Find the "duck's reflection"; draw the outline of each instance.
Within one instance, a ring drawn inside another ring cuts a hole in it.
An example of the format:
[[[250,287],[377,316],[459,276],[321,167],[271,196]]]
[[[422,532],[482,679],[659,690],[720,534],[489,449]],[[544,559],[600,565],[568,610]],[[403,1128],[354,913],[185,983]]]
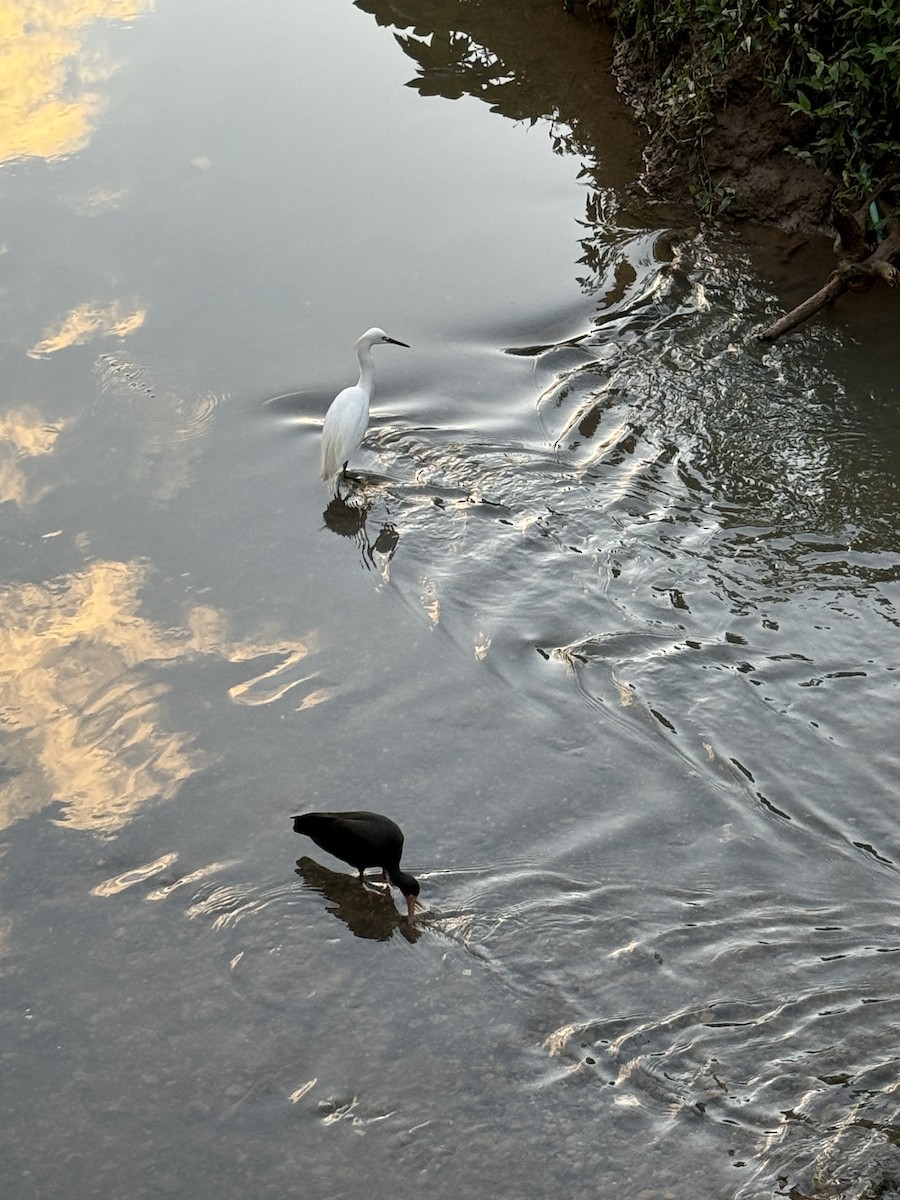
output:
[[[322,514],[325,525],[337,535],[355,540],[359,546],[363,565],[368,569],[374,569],[384,576],[399,544],[399,534],[392,522],[384,521],[373,538],[367,519],[372,507],[361,490],[354,489],[353,504],[348,503],[350,496],[346,498],[336,495]]]
[[[361,883],[356,876],[330,870],[305,855],[297,860],[296,871],[306,886],[321,893],[333,906],[326,910],[344,922],[355,936],[380,941],[387,941],[398,931],[409,943],[416,943],[421,931],[410,924],[406,916],[397,909],[389,887],[376,887]]]

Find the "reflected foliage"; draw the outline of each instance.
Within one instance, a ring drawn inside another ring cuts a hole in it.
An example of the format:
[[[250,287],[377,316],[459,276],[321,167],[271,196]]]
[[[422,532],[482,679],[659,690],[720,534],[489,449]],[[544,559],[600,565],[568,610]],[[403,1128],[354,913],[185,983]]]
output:
[[[426,39],[411,35],[395,35],[398,43],[407,55],[417,63],[418,73],[409,85],[425,96],[441,96],[447,99],[459,99],[466,94],[486,99],[493,111],[514,120],[536,123],[540,116],[554,116],[550,113],[534,113],[531,97],[523,94],[517,78],[489,48],[480,44],[469,35],[451,30],[440,30]]]
[[[587,150],[587,144],[579,139],[575,129],[580,122],[573,108],[563,109],[570,80],[539,79],[536,71],[529,71],[526,62],[505,59],[488,41],[490,23],[498,15],[481,13],[476,7],[449,5],[443,0],[423,0],[413,5],[399,5],[390,0],[356,0],[356,6],[374,15],[379,24],[405,30],[394,35],[398,44],[417,66],[417,75],[407,84],[424,95],[455,99],[467,95],[487,101],[493,111],[514,120],[533,124],[542,119],[565,122],[569,131],[561,137],[559,148]],[[495,29],[501,38],[510,36],[519,20],[518,14],[510,12],[505,30]],[[522,52],[528,43],[523,39]]]
[[[619,113],[618,118],[629,125],[623,146],[616,143],[616,92],[601,63],[610,50],[598,25],[582,26],[579,39],[566,39],[564,61],[571,61],[571,70],[554,70],[542,48],[545,38],[564,38],[568,30],[562,9],[529,11],[526,20],[516,9],[499,6],[461,6],[437,0],[401,5],[390,0],[356,0],[356,6],[373,15],[379,25],[396,27],[395,40],[415,65],[416,73],[407,85],[425,96],[456,100],[468,95],[487,103],[492,111],[515,122],[547,125],[554,153],[581,158],[579,177],[587,188],[582,229],[579,283],[586,292],[604,292],[610,270],[610,233],[607,224],[618,204],[611,185],[617,175],[630,182],[639,167],[634,157],[634,132],[629,118]]]

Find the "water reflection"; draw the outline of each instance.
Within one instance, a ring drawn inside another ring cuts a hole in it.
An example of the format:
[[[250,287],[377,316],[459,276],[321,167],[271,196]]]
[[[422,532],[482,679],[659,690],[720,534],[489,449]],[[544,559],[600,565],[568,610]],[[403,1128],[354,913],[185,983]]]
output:
[[[892,1137],[896,835],[895,666],[884,648],[897,625],[897,442],[893,416],[829,375],[824,336],[760,353],[751,338],[769,299],[734,262],[732,248],[615,225],[606,151],[609,130],[584,123],[588,195],[578,276],[594,293],[556,318],[540,293],[525,295],[501,338],[484,327],[445,351],[452,397],[430,392],[427,418],[411,388],[369,434],[392,481],[368,477],[324,513],[320,490],[296,478],[295,441],[278,464],[241,407],[184,387],[176,375],[207,354],[181,307],[130,336],[173,364],[172,379],[107,353],[66,412],[83,444],[20,400],[4,425],[2,495],[34,509],[33,463],[67,467],[80,533],[65,550],[98,560],[13,562],[0,637],[0,703],[7,773],[0,775],[0,825],[57,800],[68,826],[121,834],[98,867],[95,848],[38,820],[16,829],[2,867],[20,954],[7,1021],[25,1084],[12,1075],[3,1119],[22,1153],[6,1173],[47,1193],[120,1194],[162,1187],[195,1195],[287,1193],[300,1168],[320,1193],[351,1192],[365,1172],[393,1180],[403,1200],[428,1179],[435,1195],[732,1195],[741,1182],[726,1154],[759,1153],[758,1194],[771,1194],[780,1173],[815,1195],[807,1168],[835,1130],[834,1158],[849,1160],[878,1121]],[[395,956],[372,943],[411,935],[392,898],[302,858],[294,875],[283,819],[267,796],[295,785],[324,798],[356,777],[365,763],[368,787],[405,794],[440,861],[489,862],[485,887],[446,874],[447,930],[419,946],[399,1005]],[[177,295],[169,267],[197,271],[197,297],[223,299],[220,247],[230,248],[255,396],[271,363],[258,353],[277,302],[256,291],[265,268],[240,236],[286,188],[261,187],[245,155],[271,104],[240,51],[244,136],[218,89],[219,40],[191,84],[209,98],[211,163],[227,145],[238,165],[215,189],[240,205],[217,211],[161,178],[174,218],[115,277],[164,280],[148,309]],[[420,4],[438,32],[431,62],[419,44],[403,50],[431,92],[467,90],[512,115],[550,114],[555,147],[578,146],[559,126],[595,65],[541,73],[543,27],[521,19],[522,6]],[[145,306],[118,288],[93,294],[79,284],[23,362],[29,388],[67,387],[87,361],[77,343],[109,346]],[[342,596],[357,555],[377,587],[385,582],[442,633],[417,639],[362,587]],[[122,192],[90,187],[88,162],[60,182],[92,212],[116,207]],[[36,513],[8,512],[20,542],[69,521],[53,498]],[[127,213],[92,221],[90,252],[99,263]],[[96,483],[97,462],[126,479],[122,511]],[[150,136],[132,187],[136,205],[158,165]],[[15,1011],[38,995],[46,1012],[36,1037]],[[192,18],[203,39],[242,5]],[[339,1100],[317,1116],[297,1101],[314,1088]],[[400,1113],[343,1138],[358,1113]],[[226,609],[194,601],[210,593],[253,626],[236,634]],[[212,241],[199,259],[183,253],[199,224]],[[92,1153],[112,1111],[123,1134]],[[475,326],[485,310],[448,307],[451,320]],[[181,792],[181,803],[133,823],[131,817]],[[489,666],[464,670],[452,641]],[[39,1131],[53,1125],[57,1154],[43,1155]],[[258,54],[269,74],[279,29]],[[308,414],[324,412],[330,391],[303,403]],[[219,754],[224,768],[183,786]],[[372,4],[401,26],[401,4]],[[506,10],[490,38],[487,7]],[[127,112],[150,114],[144,89]]]
[[[344,922],[356,937],[379,941],[389,941],[397,932],[410,943],[416,943],[422,932],[415,926],[411,926],[406,916],[397,909],[389,886],[378,886],[362,882],[355,876],[329,869],[303,855],[297,862],[296,872],[309,888],[322,894],[333,906],[326,909],[331,915]]]
[[[15,0],[4,6],[3,48],[0,58],[0,107],[4,118],[0,125],[0,162],[26,156],[53,159],[81,150],[86,145],[104,102],[97,89],[115,70],[115,64],[99,55],[95,45],[89,54],[84,47],[86,31],[98,20],[132,21],[150,8],[153,0]]]
[[[113,834],[147,803],[169,800],[207,761],[188,733],[169,728],[166,699],[169,689],[159,674],[159,665],[197,654],[216,654],[236,664],[278,655],[280,669],[306,658],[311,648],[269,639],[232,639],[223,613],[199,604],[188,614],[185,628],[165,629],[141,612],[141,593],[151,573],[145,561],[98,562],[46,584],[13,583],[0,592],[5,617],[0,634],[0,715],[5,735],[5,775],[0,785],[0,828],[56,802],[62,806],[60,823],[106,835]],[[261,684],[252,680],[231,690],[238,703],[268,703],[283,696],[288,687],[261,691]],[[328,698],[309,686],[298,711]]]
[[[9,410],[0,415],[0,502],[11,502],[20,507],[35,505],[50,489],[49,485],[35,488],[25,467],[26,460],[51,454],[55,448],[60,434],[68,422],[64,420],[48,421],[33,405]]]
[[[319,637],[315,632],[289,646],[250,646],[248,657],[269,659],[274,651],[278,657],[274,666],[265,665],[266,669],[231,687],[228,693],[231,700],[238,704],[254,707],[269,705],[289,698],[293,701],[299,700],[294,709],[299,712],[315,707],[331,699],[337,692],[336,688],[320,685],[318,671],[308,671],[307,658],[319,651]]]
[[[610,286],[610,250],[624,235],[612,223],[621,202],[614,185],[629,185],[640,171],[632,115],[620,100],[602,66],[613,58],[609,32],[596,21],[580,24],[578,38],[570,38],[565,16],[552,6],[532,4],[514,15],[503,5],[469,5],[463,9],[444,0],[418,0],[413,7],[395,0],[355,0],[356,6],[372,14],[380,25],[396,27],[395,41],[414,64],[417,72],[407,85],[426,97],[438,96],[452,101],[468,95],[489,105],[493,113],[534,126],[541,120],[548,129],[553,152],[582,158],[580,176],[586,188],[578,282],[587,293],[598,295],[601,308],[609,286],[615,292],[635,272],[630,254],[621,253],[614,269],[615,280]]]
[[[101,435],[111,443],[127,439],[118,456],[131,478],[140,481],[157,503],[167,503],[191,484],[196,464],[203,452],[202,442],[209,434],[222,397],[208,392],[196,393],[185,387],[183,382],[116,354],[103,353],[94,362],[94,374],[104,395],[115,402],[104,407],[103,416],[110,421]]]
[[[169,800],[203,761],[187,734],[166,729],[163,701],[167,688],[136,669],[140,664],[183,653],[183,643],[160,630],[140,615],[139,592],[147,577],[146,564],[99,562],[47,585],[25,583],[6,587],[3,593],[4,622],[0,637],[0,682],[3,726],[11,736],[5,756],[11,774],[0,787],[0,826],[5,826],[57,800],[63,807],[62,822],[109,835],[149,800]]]
[[[326,527],[339,536],[356,541],[360,553],[360,559],[364,567],[375,570],[385,583],[389,578],[389,565],[398,547],[400,535],[395,525],[388,519],[384,519],[374,533],[369,527],[368,518],[373,506],[373,499],[369,499],[365,490],[357,486],[351,499],[350,494],[345,498],[338,495],[329,504],[323,514],[323,520]]]
[[[146,318],[147,308],[138,308],[127,312],[117,300],[103,308],[87,304],[79,305],[64,317],[56,330],[47,331],[42,339],[28,350],[29,357],[36,358],[46,357],[68,347],[83,344],[99,336],[125,338],[141,328]]]
[[[855,1076],[839,1071],[820,1070],[796,1105],[785,1112],[783,1125],[764,1143],[762,1157],[777,1163],[783,1179],[791,1180],[791,1197],[837,1197],[848,1200],[872,1197],[893,1200],[900,1192],[900,1088],[897,1059],[889,1054],[883,1061]],[[755,1172],[751,1181],[738,1192],[737,1200],[753,1200],[770,1189],[769,1171],[762,1167]],[[829,1136],[823,1139],[820,1130],[828,1130]]]
[[[832,1193],[843,1154],[873,1195],[887,1174],[895,1130],[893,1080],[862,1100],[854,1082],[878,1079],[877,1064],[891,1055],[896,1003],[887,966],[895,952],[896,764],[888,715],[895,703],[895,662],[882,648],[899,621],[897,430],[878,403],[841,373],[838,341],[825,329],[809,330],[801,344],[762,349],[754,339],[772,299],[727,247],[708,234],[664,236],[652,229],[610,231],[596,211],[590,241],[599,298],[595,329],[551,343],[533,337],[508,352],[522,368],[507,397],[508,428],[498,429],[493,410],[481,427],[376,431],[381,454],[416,464],[416,480],[391,489],[401,550],[393,561],[392,584],[456,638],[509,673],[512,687],[549,706],[570,691],[585,704],[583,726],[567,702],[572,752],[622,773],[622,796],[612,802],[585,772],[572,805],[572,833],[546,834],[547,813],[559,811],[556,790],[534,802],[535,853],[591,871],[635,872],[566,927],[553,924],[545,896],[523,929],[508,919],[485,933],[487,952],[536,996],[544,983],[565,1019],[548,1018],[546,1086],[555,1105],[573,1111],[591,1086],[616,1084],[616,1104],[633,1109],[657,1147],[698,1127],[713,1152],[725,1144],[739,1168],[758,1155],[747,1197],[769,1194],[786,1179],[807,1194]],[[658,758],[669,778],[637,794],[633,775]],[[667,895],[652,898],[647,853],[659,854]],[[503,508],[440,501],[478,488]],[[436,57],[465,50],[441,41]],[[880,1134],[854,1122],[882,1120]],[[520,904],[526,884],[509,877]],[[701,876],[696,896],[678,895]]]

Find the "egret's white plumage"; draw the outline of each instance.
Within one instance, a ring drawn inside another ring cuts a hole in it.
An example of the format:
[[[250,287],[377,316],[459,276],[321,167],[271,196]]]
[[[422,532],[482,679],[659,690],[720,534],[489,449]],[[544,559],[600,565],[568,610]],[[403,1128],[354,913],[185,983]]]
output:
[[[349,460],[361,443],[367,427],[374,384],[374,365],[371,352],[373,346],[380,343],[389,343],[409,348],[406,344],[390,337],[379,328],[369,328],[357,341],[355,345],[360,371],[359,379],[356,385],[345,388],[333,400],[326,413],[323,428],[321,454],[322,479],[336,488],[335,476],[346,471]]]

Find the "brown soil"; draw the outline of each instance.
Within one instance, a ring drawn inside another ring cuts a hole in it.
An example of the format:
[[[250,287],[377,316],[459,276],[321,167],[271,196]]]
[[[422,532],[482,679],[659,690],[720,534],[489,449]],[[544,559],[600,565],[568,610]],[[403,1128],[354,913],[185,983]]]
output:
[[[729,189],[735,194],[728,208],[729,215],[769,223],[792,232],[833,234],[829,215],[836,182],[786,150],[789,145],[803,145],[808,135],[803,122],[794,117],[754,80],[750,71],[727,82],[727,94],[704,141],[702,173],[674,157],[672,142],[658,134],[650,136],[645,152],[642,184],[655,196],[687,200],[699,189]],[[645,111],[645,97],[655,79],[644,74],[643,64],[623,46],[617,51],[612,68],[620,88],[639,116]]]
[[[835,182],[784,149],[796,139],[788,113],[767,94],[761,92],[746,101],[732,104],[717,115],[713,129],[705,140],[704,151],[707,171],[715,184],[735,190],[734,214],[773,223],[792,231],[823,231],[830,227],[830,208]]]

